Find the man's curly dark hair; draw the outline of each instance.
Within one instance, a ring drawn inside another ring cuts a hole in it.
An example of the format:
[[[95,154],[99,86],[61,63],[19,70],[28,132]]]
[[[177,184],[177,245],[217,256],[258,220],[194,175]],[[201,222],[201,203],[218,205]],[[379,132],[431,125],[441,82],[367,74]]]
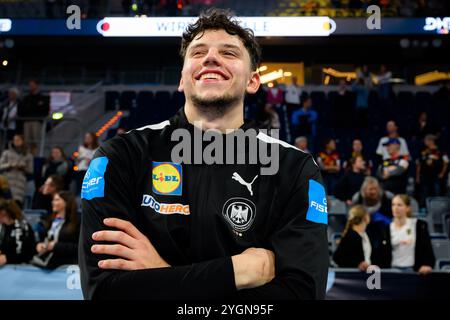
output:
[[[180,51],[180,56],[184,59],[186,54],[187,48],[197,35],[203,36],[203,33],[207,30],[223,30],[232,35],[236,35],[240,38],[248,52],[250,57],[252,70],[256,70],[260,64],[261,56],[261,48],[256,39],[252,30],[248,28],[244,28],[240,26],[238,21],[233,18],[233,13],[229,10],[225,9],[211,8],[200,14],[199,18],[195,23],[188,26],[182,37],[182,41]]]

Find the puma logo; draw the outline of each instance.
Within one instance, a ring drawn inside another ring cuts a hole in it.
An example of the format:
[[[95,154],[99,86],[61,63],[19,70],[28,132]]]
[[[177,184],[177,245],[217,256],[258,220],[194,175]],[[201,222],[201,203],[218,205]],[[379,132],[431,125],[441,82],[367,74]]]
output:
[[[246,186],[249,191],[251,196],[253,196],[252,185],[254,181],[255,181],[258,176],[257,174],[250,183],[247,182],[243,180],[243,178],[236,172],[234,172],[232,176],[232,180],[233,179],[237,181],[241,184]]]

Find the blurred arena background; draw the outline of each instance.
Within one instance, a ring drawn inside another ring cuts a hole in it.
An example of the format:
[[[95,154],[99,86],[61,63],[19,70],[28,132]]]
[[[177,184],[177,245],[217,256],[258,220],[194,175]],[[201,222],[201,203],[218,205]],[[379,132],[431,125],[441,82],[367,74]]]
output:
[[[36,242],[43,241],[46,230],[45,220],[51,210],[52,191],[44,190],[49,177],[57,174],[62,180],[62,188],[75,193],[78,206],[82,178],[96,145],[92,140],[104,141],[129,130],[168,119],[184,104],[184,95],[177,90],[182,64],[178,54],[181,33],[186,25],[207,7],[230,8],[257,35],[263,50],[263,61],[259,69],[263,85],[258,94],[245,98],[245,117],[256,121],[261,128],[280,128],[280,138],[312,153],[322,169],[328,192],[330,266],[328,299],[360,299],[416,298],[448,296],[450,272],[450,222],[448,154],[450,150],[450,35],[450,7],[448,1],[428,0],[291,0],[241,1],[235,0],[41,1],[0,0],[0,142],[1,198],[16,200],[32,228]],[[333,257],[348,218],[349,207],[357,203],[367,204],[362,184],[367,175],[375,177],[384,191],[370,199],[373,206],[390,204],[393,194],[406,193],[412,197],[412,216],[427,222],[435,259],[432,272],[425,283],[414,273],[388,269],[383,271],[385,282],[384,290],[374,291],[365,288],[368,275],[355,268],[339,268]],[[0,299],[82,299],[76,266],[63,266],[49,273],[31,265],[8,264],[0,268]],[[390,139],[401,144],[400,152],[407,164],[397,182],[385,181],[379,171],[397,155],[385,154],[383,143]],[[11,164],[12,152],[16,152],[18,161],[24,161],[24,167],[17,173]],[[16,134],[24,134],[24,145],[16,141]]]

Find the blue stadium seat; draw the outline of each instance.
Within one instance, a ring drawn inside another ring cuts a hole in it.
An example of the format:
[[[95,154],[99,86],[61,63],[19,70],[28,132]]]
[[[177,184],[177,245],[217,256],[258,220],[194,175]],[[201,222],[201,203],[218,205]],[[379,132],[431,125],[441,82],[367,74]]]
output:
[[[120,103],[119,98],[120,96],[118,91],[106,91],[105,94],[105,109],[108,110],[115,110],[117,105],[117,107],[118,107]]]
[[[140,91],[137,95],[137,104],[138,108],[144,108],[150,106],[153,102],[153,100],[154,96],[152,91]]]
[[[432,243],[433,249],[436,259],[436,260],[445,259],[450,259],[450,240],[448,239],[432,239]]]
[[[426,199],[426,207],[428,214],[431,218],[433,223],[435,232],[439,232],[439,233],[443,232],[442,216],[450,212],[450,201],[448,197],[430,197]]]
[[[136,102],[136,92],[126,90],[128,91],[123,91],[120,96],[120,109],[123,110],[127,110],[131,109],[132,105]]]

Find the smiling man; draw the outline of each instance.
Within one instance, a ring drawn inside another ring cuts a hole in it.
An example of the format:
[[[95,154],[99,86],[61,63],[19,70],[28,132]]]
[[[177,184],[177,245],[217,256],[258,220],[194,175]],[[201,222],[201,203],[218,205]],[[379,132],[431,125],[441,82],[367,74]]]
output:
[[[170,120],[138,129],[110,140],[100,147],[91,163],[83,183],[82,194],[83,215],[79,257],[83,292],[86,299],[322,299],[325,293],[328,264],[326,197],[319,170],[311,156],[279,140],[258,131],[257,138],[266,147],[276,145],[279,150],[279,171],[272,175],[259,175],[262,164],[199,164],[177,163],[171,159],[171,151],[175,145],[172,135],[176,129],[185,129],[193,135],[200,131],[212,129],[225,137],[232,130],[250,130],[253,126],[243,119],[243,103],[245,94],[254,94],[260,86],[260,77],[256,70],[260,60],[260,49],[252,32],[239,26],[227,11],[213,9],[200,16],[196,23],[189,26],[183,36],[180,52],[184,62],[179,88],[186,96],[185,106]],[[253,151],[249,142],[236,147],[247,155]]]

